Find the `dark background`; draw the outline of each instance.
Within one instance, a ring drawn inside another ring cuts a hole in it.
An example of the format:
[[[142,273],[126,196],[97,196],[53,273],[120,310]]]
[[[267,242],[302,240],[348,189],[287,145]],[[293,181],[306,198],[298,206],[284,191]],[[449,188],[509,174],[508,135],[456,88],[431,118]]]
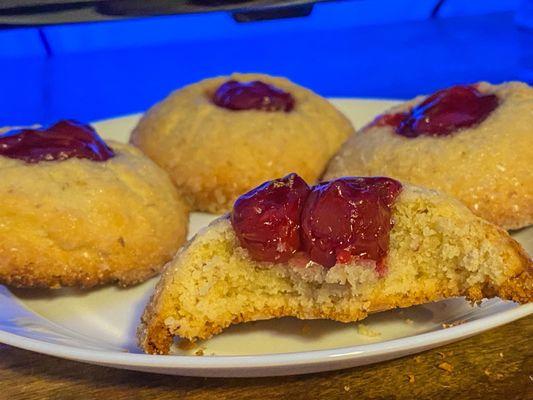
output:
[[[74,118],[85,122],[142,111],[177,87],[213,75],[255,71],[283,75],[326,96],[339,97],[407,98],[453,84],[487,80],[496,83],[509,80],[533,81],[533,0],[447,0],[443,2],[427,0],[363,0],[322,3],[316,5],[309,17],[237,24],[228,12],[198,14],[40,27],[6,28],[0,30],[0,125],[48,123],[61,118]]]

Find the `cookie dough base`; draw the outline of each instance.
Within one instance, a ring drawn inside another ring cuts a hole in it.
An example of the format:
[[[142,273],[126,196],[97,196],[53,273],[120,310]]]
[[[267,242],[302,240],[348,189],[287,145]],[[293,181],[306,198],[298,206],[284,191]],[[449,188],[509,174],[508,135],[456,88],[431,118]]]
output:
[[[42,267],[29,264],[23,267],[11,268],[8,274],[0,274],[0,280],[3,284],[14,287],[23,288],[43,288],[58,289],[62,287],[77,287],[85,289],[104,284],[116,284],[123,287],[131,286],[143,282],[159,273],[163,267],[165,260],[151,267],[132,269],[125,266],[119,270],[118,266],[86,268],[88,267],[74,268],[69,268],[65,270],[64,265],[54,265],[48,264]],[[55,274],[51,271],[55,271],[63,269],[64,273],[59,273]]]

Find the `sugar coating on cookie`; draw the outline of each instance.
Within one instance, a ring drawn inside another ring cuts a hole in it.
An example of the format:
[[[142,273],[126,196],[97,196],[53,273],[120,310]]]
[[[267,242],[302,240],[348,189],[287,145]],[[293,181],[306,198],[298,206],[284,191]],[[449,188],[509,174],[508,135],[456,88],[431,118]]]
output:
[[[515,82],[493,85],[483,82],[474,85],[481,94],[497,96],[498,105],[478,124],[456,130],[449,135],[436,137],[423,135],[415,137],[406,137],[396,133],[393,125],[376,123],[370,124],[351,136],[330,163],[324,175],[324,180],[349,175],[384,175],[414,184],[440,190],[456,197],[462,201],[476,214],[507,229],[520,228],[533,223],[533,175],[530,170],[533,157],[533,88],[523,83]],[[427,97],[421,96],[385,112],[386,116],[400,115],[421,104]]]
[[[229,210],[237,196],[266,180],[296,171],[309,182],[314,182],[320,175],[331,157],[353,130],[350,122],[326,100],[312,92],[285,79],[259,74],[234,74],[228,77],[207,79],[178,90],[148,111],[132,133],[131,141],[170,174],[179,191],[186,197],[194,209],[217,213]],[[269,100],[275,110],[251,109],[233,110],[214,104],[213,97],[219,87],[228,81],[247,82],[259,81],[291,95],[294,104],[283,93]],[[278,101],[284,102],[277,108]]]
[[[67,286],[90,287],[100,284],[116,282],[123,286],[138,283],[158,273],[173,256],[185,239],[188,220],[188,210],[166,173],[133,146],[112,141],[107,141],[115,155],[104,162],[76,158],[60,161],[45,161],[36,163],[0,156],[0,169],[2,176],[0,183],[0,283],[20,287],[56,287]]]

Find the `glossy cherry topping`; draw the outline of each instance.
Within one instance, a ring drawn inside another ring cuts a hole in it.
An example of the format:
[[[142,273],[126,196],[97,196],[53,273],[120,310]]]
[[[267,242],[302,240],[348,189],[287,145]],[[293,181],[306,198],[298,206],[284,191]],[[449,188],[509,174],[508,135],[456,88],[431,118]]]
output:
[[[35,129],[20,129],[12,130],[0,135],[0,155],[22,160],[28,163],[36,163],[42,161],[64,160],[75,157],[89,159],[93,161],[105,161],[114,156],[113,150],[102,140],[91,126],[68,120],[63,120],[47,128]]]
[[[392,126],[396,128],[407,118],[409,114],[407,113],[397,113],[395,114],[384,114],[379,116],[373,121],[371,125],[374,126]]]
[[[310,191],[309,187],[302,178],[295,174],[291,174],[283,178],[267,182],[239,197],[235,203],[231,217],[232,224],[242,246],[248,250],[253,258],[260,261],[281,262],[287,261],[300,247],[300,216],[303,205]]]
[[[387,253],[391,224],[391,206],[401,190],[401,185],[398,181],[385,177],[357,178],[342,178],[316,185],[309,196],[302,212],[302,241],[303,247],[312,260],[326,267],[331,267],[338,263],[347,263],[353,259],[372,260],[379,264]]]
[[[438,91],[429,97],[406,113],[384,115],[375,120],[374,125],[387,125],[394,126],[397,134],[410,138],[417,137],[421,135],[432,136],[446,136],[462,128],[470,127],[482,123],[499,104],[497,96],[493,94],[482,94],[475,86],[467,85],[459,85]]]
[[[319,184],[310,189],[302,179],[294,173],[284,178],[268,182],[242,196],[236,201],[231,217],[232,224],[242,246],[248,250],[253,258],[259,261],[284,262],[290,259],[297,260],[291,264],[300,265],[297,261],[308,259],[329,268],[338,263],[348,263],[354,259],[375,261],[379,272],[388,248],[389,234],[392,227],[391,216],[391,206],[401,190],[401,184],[396,180],[381,177],[365,178],[340,178],[336,180]]]
[[[234,80],[230,80],[221,85],[216,91],[213,96],[213,101],[217,106],[233,110],[248,110],[253,109],[267,111],[282,111],[289,112],[294,108],[295,100],[291,94],[273,86],[260,81],[240,82]]]

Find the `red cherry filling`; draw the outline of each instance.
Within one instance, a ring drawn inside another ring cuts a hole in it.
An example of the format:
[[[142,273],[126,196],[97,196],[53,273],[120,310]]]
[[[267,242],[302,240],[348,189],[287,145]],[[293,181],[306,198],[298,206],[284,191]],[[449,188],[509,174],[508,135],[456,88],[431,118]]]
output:
[[[310,189],[302,179],[294,173],[284,178],[267,182],[236,200],[231,217],[232,224],[242,246],[248,250],[253,258],[259,261],[284,262],[293,257],[305,259],[305,256],[329,269],[337,263],[347,263],[355,258],[376,261],[379,273],[383,260],[387,253],[391,224],[391,206],[401,190],[401,184],[393,179],[380,177],[370,178],[342,178],[317,185]]]
[[[22,129],[12,130],[0,135],[0,155],[22,160],[28,163],[36,163],[42,161],[64,160],[75,157],[89,159],[93,161],[105,161],[115,155],[112,149],[102,140],[91,126],[81,124],[75,121],[63,120],[47,128],[37,129]]]
[[[247,110],[254,109],[266,111],[281,111],[290,112],[294,107],[295,100],[291,94],[280,89],[272,85],[266,84],[260,81],[240,82],[234,80],[230,80],[221,85],[216,91],[213,97],[213,101],[217,106],[233,110]]]
[[[395,114],[384,114],[379,116],[373,121],[372,125],[375,126],[391,126],[395,127],[399,126],[406,117],[407,117],[408,113],[399,113]]]
[[[375,178],[342,178],[315,186],[310,194],[302,212],[302,237],[303,247],[312,260],[326,267],[333,267],[337,262],[345,263],[354,258],[381,262],[387,253],[391,223],[391,206],[401,189],[401,184],[393,179],[377,177]]]
[[[499,104],[497,96],[492,94],[485,95],[479,92],[475,86],[467,85],[458,85],[447,89],[440,90],[427,98],[421,103],[406,113],[390,114],[379,117],[373,124],[380,126],[387,125],[394,126],[397,134],[410,138],[417,137],[421,135],[432,136],[446,136],[462,128],[470,127],[482,123]]]
[[[234,205],[231,220],[232,224],[242,246],[248,250],[253,258],[260,261],[281,262],[287,261],[300,247],[300,216],[303,205],[310,191],[309,187],[302,178],[295,174],[291,174],[283,178],[267,182],[254,189],[238,198]]]

